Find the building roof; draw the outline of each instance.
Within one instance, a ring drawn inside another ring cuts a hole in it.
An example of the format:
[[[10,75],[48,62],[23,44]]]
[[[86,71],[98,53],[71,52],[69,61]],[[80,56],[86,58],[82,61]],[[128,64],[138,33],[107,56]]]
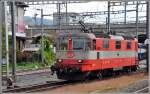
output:
[[[40,48],[39,47],[36,47],[32,48],[25,48],[21,51],[26,52],[36,52],[40,50]]]
[[[20,32],[16,32],[16,37],[19,37],[26,38],[26,34],[24,32],[22,33]],[[12,36],[12,32],[10,30],[8,34]]]
[[[30,7],[27,5],[23,2],[16,2],[16,5],[20,7]]]
[[[41,33],[37,33],[39,34],[35,34],[34,36],[31,37],[35,38],[40,37],[42,36]],[[43,33],[43,37],[44,36],[49,37],[54,37],[52,35],[45,33]]]

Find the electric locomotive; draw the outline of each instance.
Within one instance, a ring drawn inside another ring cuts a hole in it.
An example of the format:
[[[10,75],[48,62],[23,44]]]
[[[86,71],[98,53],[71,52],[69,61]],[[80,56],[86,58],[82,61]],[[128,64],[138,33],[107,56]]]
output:
[[[56,72],[57,76],[59,79],[72,80],[83,80],[88,78],[89,77],[97,77],[101,78],[102,76],[106,74],[110,74],[117,70],[123,70],[127,72],[134,71],[136,71],[138,63],[138,56],[137,49],[138,51],[137,41],[136,39],[132,37],[120,36],[106,34],[82,33],[62,33],[64,34],[59,34],[56,39],[56,55],[57,61],[51,68],[51,72]]]

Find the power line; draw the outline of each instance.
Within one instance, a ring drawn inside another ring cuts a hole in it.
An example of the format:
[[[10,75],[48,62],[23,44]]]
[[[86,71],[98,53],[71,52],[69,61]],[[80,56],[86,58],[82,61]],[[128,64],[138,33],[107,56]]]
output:
[[[85,1],[50,1],[40,2],[36,1],[38,2],[25,2],[25,4],[30,5],[35,5],[48,4],[65,4],[66,2],[69,3],[85,3]]]

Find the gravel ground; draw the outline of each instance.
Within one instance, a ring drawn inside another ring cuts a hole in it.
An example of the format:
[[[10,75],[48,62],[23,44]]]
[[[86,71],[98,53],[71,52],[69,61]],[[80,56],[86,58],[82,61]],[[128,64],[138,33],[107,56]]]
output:
[[[40,92],[41,93],[52,93],[56,92],[54,93],[70,92],[85,93],[110,93],[115,92],[113,93],[119,92],[119,89],[121,92],[120,88],[126,87],[131,84],[137,82],[148,78],[147,75],[143,74],[145,73],[139,73],[141,74],[136,74],[124,76],[113,78],[108,79],[100,81],[87,82],[79,83],[75,84],[62,87],[51,90],[50,91],[48,90]]]
[[[45,83],[48,81],[56,81],[59,79],[56,79],[56,77],[50,75],[50,72],[44,72],[40,73],[34,73],[26,75],[18,76],[17,75],[17,80],[15,84],[17,86],[24,86],[36,84]]]
[[[128,86],[121,89],[117,91],[118,93],[121,92],[127,93],[131,93],[143,88],[148,86],[148,80],[140,80],[142,81],[138,81],[128,85]]]
[[[49,82],[58,81],[57,76],[55,75],[52,76],[49,69],[45,69],[43,70],[39,70],[35,71],[37,70],[25,72],[19,73],[17,73],[16,79],[17,77],[15,84],[14,82],[14,86],[22,86],[20,87],[25,86],[27,86],[36,84],[40,84]],[[3,89],[6,89],[6,86],[3,86]]]

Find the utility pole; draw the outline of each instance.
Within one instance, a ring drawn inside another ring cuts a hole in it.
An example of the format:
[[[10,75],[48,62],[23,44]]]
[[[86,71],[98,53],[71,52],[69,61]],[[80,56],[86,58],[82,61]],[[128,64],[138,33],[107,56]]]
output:
[[[2,1],[0,1],[0,94],[2,94],[2,9],[3,9],[2,5]]]
[[[15,7],[15,3],[14,1],[10,2],[11,6],[11,15],[12,29],[12,77],[15,83],[16,79],[16,32],[17,28],[16,30],[16,25],[15,12],[16,14]]]
[[[37,22],[36,21],[37,13],[35,13],[34,15],[35,27],[36,25]]]
[[[67,0],[66,2],[66,26],[68,24],[68,20],[67,16],[68,12],[67,8],[68,4],[67,6]]]
[[[108,17],[106,17],[106,29],[105,29],[108,33]]]
[[[43,13],[43,9],[42,8],[40,9],[36,9],[41,11],[41,25],[40,23],[41,27],[41,62],[44,63],[44,40],[43,35],[44,37],[43,33],[44,34],[43,21],[43,19],[45,15]]]
[[[146,45],[147,47],[147,56],[146,60],[147,58],[146,62],[147,68],[147,73],[149,71],[149,67],[150,65],[149,60],[149,55],[150,57],[149,53],[150,54],[149,50],[150,52],[149,48],[150,44],[149,46],[149,40],[150,34],[149,36],[150,28],[150,1],[147,1],[147,28],[146,33],[148,41]]]
[[[6,66],[7,78],[9,75],[9,52],[8,39],[8,24],[7,13],[7,9],[6,11],[7,7],[6,9],[7,5],[7,3],[8,2],[4,1],[4,18],[5,22],[4,20],[5,26],[5,37],[6,51]]]
[[[139,5],[137,0],[136,7],[136,37],[138,41],[138,7]]]
[[[126,24],[127,12],[127,1],[125,1],[124,4],[125,11],[124,16],[124,24]]]
[[[42,63],[44,63],[44,47],[43,34],[43,30],[44,32],[43,27],[43,17],[44,17],[43,13],[43,9],[41,9],[41,55]]]
[[[110,1],[108,1],[108,20],[107,18],[108,22],[108,33],[110,33]]]
[[[61,19],[60,10],[61,4],[59,2],[57,5],[57,9],[58,19],[59,31],[60,33],[61,27]]]

